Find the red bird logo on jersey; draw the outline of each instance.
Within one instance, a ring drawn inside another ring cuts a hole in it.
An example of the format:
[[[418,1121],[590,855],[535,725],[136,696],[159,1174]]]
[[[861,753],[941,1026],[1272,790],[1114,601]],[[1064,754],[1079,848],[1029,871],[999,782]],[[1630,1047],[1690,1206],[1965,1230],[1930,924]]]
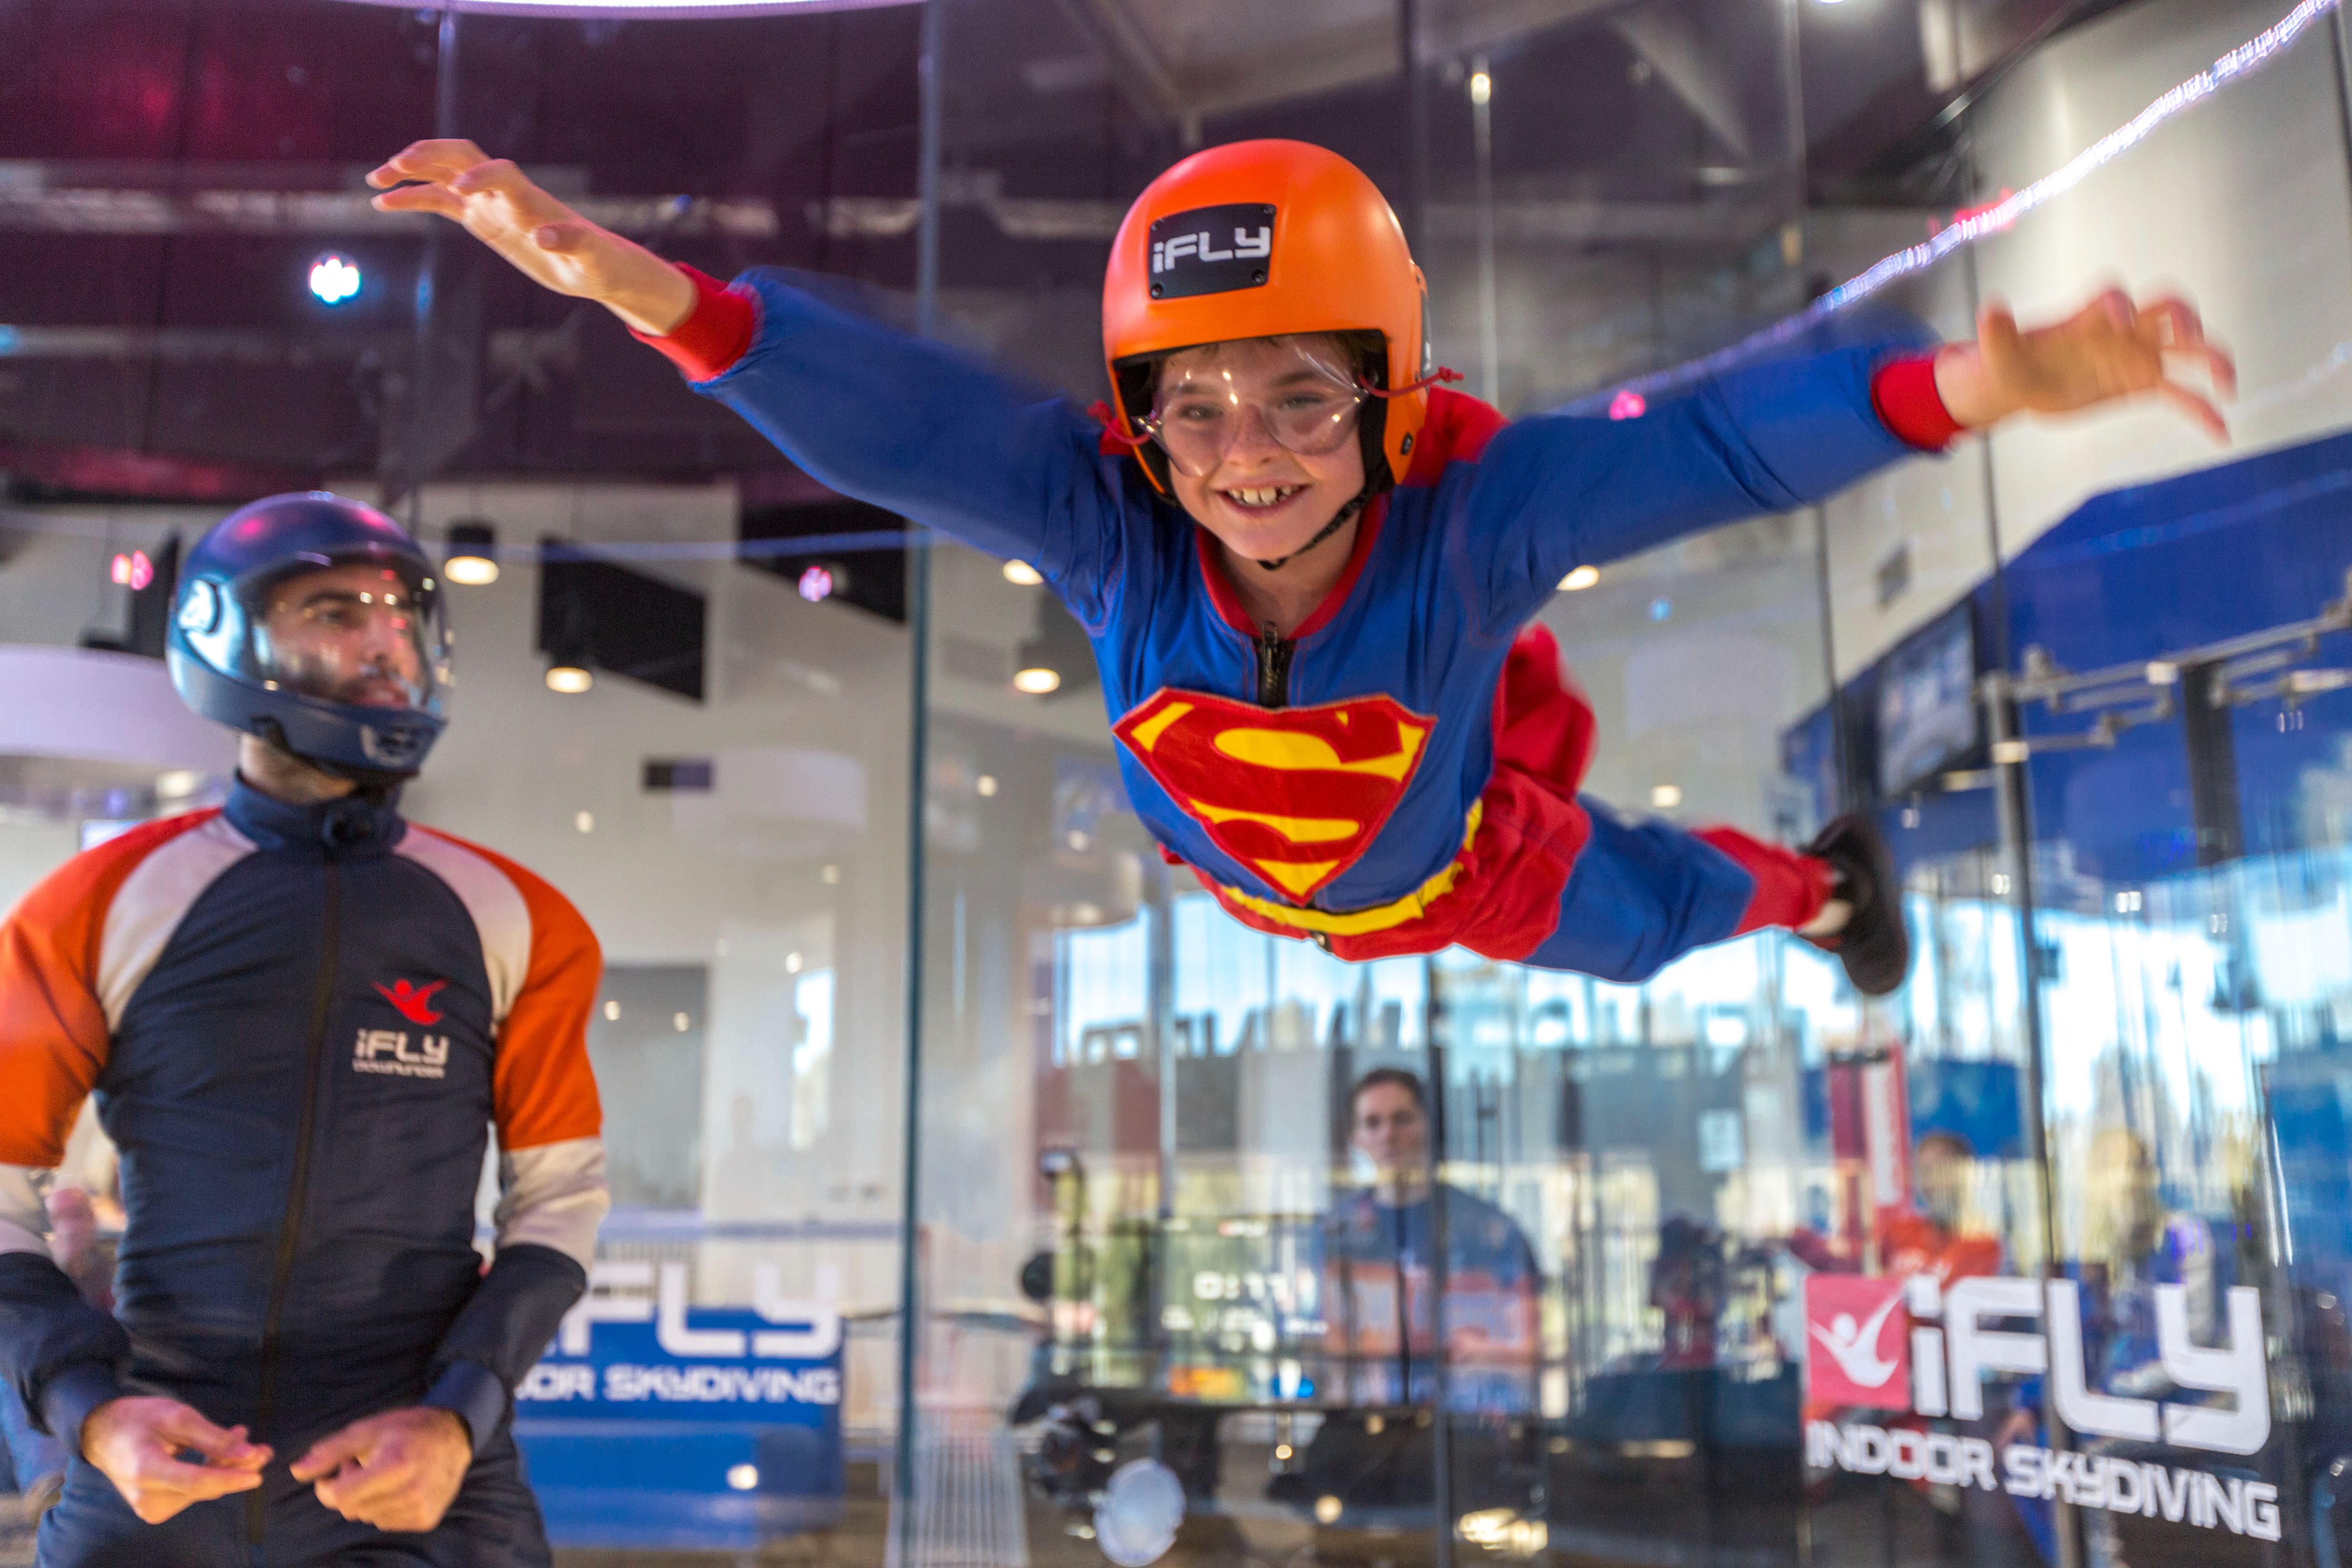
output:
[[[433,981],[420,987],[404,978],[397,978],[390,986],[378,983],[374,988],[408,1021],[422,1026],[430,1026],[440,1022],[443,1015],[431,1007],[431,998],[449,983],[445,979]]]
[[[1163,690],[1120,720],[1114,731],[1154,778],[1221,847],[1300,905],[1360,859],[1389,818],[1417,767],[1434,723],[1384,695],[1297,709],[1270,709],[1198,692]]]

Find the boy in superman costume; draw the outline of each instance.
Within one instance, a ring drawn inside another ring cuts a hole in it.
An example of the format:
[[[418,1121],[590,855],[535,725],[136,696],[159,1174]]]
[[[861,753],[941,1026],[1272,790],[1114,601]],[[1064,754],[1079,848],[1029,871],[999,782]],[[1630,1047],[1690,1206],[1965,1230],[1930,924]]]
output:
[[[420,142],[373,174],[378,207],[451,216],[545,285],[603,303],[822,482],[994,554],[1034,562],[1092,639],[1131,803],[1162,845],[1244,923],[1357,960],[1463,946],[1494,958],[1637,982],[1685,952],[1770,924],[1795,929],[1839,954],[1858,990],[1880,995],[1900,985],[1909,952],[1889,858],[1865,821],[1843,819],[1801,854],[1732,832],[1629,823],[1577,794],[1593,743],[1590,709],[1562,680],[1550,637],[1526,625],[1563,577],[1742,517],[1810,505],[1881,467],[2021,409],[2067,410],[2147,390],[2171,395],[2219,427],[2210,404],[2166,376],[2167,354],[2200,358],[2226,390],[2230,363],[2179,300],[2140,308],[2112,292],[2064,324],[2029,334],[1995,310],[1981,347],[1868,346],[1732,372],[1635,421],[1503,417],[1430,374],[1423,280],[1391,208],[1369,179],[1337,154],[1296,142],[1236,142],[1184,159],[1142,193],[1115,239],[1105,286],[1104,343],[1113,397],[1091,415],[948,349],[840,310],[769,271],[726,287],[597,227],[467,142]]]

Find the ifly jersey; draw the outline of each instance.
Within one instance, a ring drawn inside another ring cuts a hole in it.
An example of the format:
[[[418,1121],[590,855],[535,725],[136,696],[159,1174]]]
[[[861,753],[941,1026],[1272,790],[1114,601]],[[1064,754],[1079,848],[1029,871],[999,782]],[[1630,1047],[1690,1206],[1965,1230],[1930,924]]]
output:
[[[459,1413],[479,1453],[501,1429],[518,1384],[583,1290],[606,1197],[599,1104],[584,1042],[601,966],[593,935],[562,895],[512,861],[356,797],[309,807],[281,803],[239,783],[225,807],[149,823],[73,858],[37,888],[0,928],[0,1365],[36,1415],[73,1447],[89,1412],[121,1392],[164,1392],[277,1447],[279,1469],[319,1435],[383,1409],[425,1402]],[[119,1148],[126,1218],[112,1318],[84,1303],[47,1254],[40,1190],[86,1096],[95,1095],[100,1121]],[[476,1199],[492,1126],[500,1150],[496,1261],[486,1273],[474,1246]]]

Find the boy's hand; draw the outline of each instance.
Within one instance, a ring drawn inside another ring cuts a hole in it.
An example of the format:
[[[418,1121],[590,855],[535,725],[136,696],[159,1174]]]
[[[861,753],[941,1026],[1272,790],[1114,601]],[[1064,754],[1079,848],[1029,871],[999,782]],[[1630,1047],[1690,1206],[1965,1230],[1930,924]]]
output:
[[[588,221],[532,183],[510,160],[490,160],[470,141],[450,139],[416,142],[368,175],[368,183],[385,193],[373,199],[377,210],[430,212],[453,219],[533,279],[558,292],[597,301],[640,331],[665,336],[687,320],[696,300],[692,284],[676,267],[626,239]]]
[[[359,1420],[320,1440],[290,1468],[294,1480],[311,1483],[321,1504],[352,1521],[388,1531],[420,1532],[436,1528],[458,1492],[472,1458],[472,1442],[463,1419],[446,1409],[412,1405]]]
[[[247,1441],[246,1427],[219,1428],[190,1405],[166,1397],[130,1395],[114,1398],[98,1406],[84,1421],[79,1435],[83,1458],[110,1479],[137,1517],[150,1525],[164,1522],[194,1503],[257,1489],[272,1450]],[[202,1457],[202,1463],[189,1463],[178,1456],[190,1450]]]
[[[2231,398],[2237,389],[2235,363],[2227,350],[2208,341],[2199,314],[2183,299],[2168,296],[2137,305],[2122,289],[2109,289],[2063,322],[2022,331],[2008,309],[1995,302],[1981,311],[1977,343],[1948,346],[1936,361],[1937,386],[1953,417],[1966,427],[1981,428],[2018,412],[2068,413],[2151,392],[2165,398],[2219,439],[2227,439],[2227,427],[2213,400],[2172,376],[2183,360],[2204,368],[2217,397]]]

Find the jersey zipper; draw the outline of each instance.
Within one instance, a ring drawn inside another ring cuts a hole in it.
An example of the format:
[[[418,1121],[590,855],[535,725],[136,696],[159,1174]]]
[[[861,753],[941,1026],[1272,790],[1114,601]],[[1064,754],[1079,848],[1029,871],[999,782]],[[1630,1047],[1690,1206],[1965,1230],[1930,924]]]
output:
[[[1257,705],[1270,709],[1286,708],[1289,704],[1289,674],[1296,644],[1280,637],[1274,623],[1269,622],[1263,625],[1259,635],[1253,639],[1255,655]]]
[[[296,1151],[287,1205],[280,1228],[262,1340],[261,1359],[253,1436],[263,1441],[271,1419],[281,1319],[299,1243],[316,1130],[318,1108],[339,956],[340,876],[337,865],[326,864],[322,919],[322,950],[304,1079]],[[267,1510],[261,1488],[248,1494],[247,1515],[248,1542],[257,1547],[264,1539]]]
[[[1295,641],[1281,637],[1274,622],[1262,623],[1260,633],[1253,640],[1255,658],[1257,706],[1278,710],[1289,706],[1289,677],[1296,647]],[[1327,952],[1331,950],[1328,934],[1318,931],[1310,933],[1310,939]]]

